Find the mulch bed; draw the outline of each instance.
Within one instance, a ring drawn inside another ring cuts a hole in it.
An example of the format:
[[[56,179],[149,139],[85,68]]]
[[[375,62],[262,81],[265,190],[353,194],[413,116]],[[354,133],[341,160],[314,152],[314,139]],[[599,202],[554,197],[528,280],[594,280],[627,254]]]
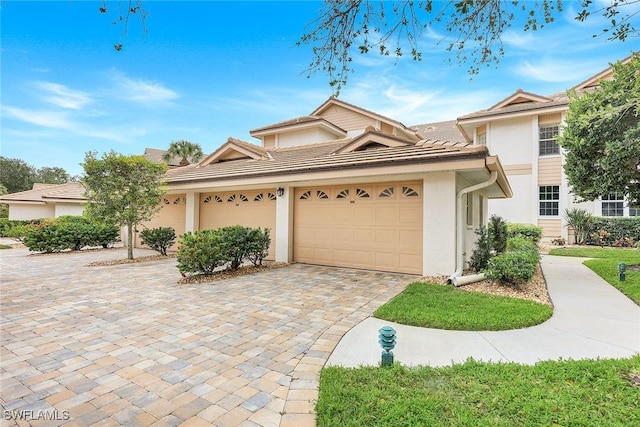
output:
[[[154,255],[139,257],[132,259],[121,259],[105,261],[98,261],[87,264],[87,266],[109,266],[114,265],[129,264],[146,262],[176,258],[176,254],[169,254],[167,255]]]
[[[531,281],[518,287],[501,285],[497,282],[490,280],[486,280],[462,286],[458,288],[467,291],[483,292],[489,294],[529,300],[548,305],[553,306],[552,302],[549,296],[545,280],[540,266],[538,266],[534,275]],[[422,279],[431,283],[443,285],[447,285],[448,276],[429,276]],[[474,273],[470,271],[465,271],[465,275]]]
[[[266,262],[262,265],[256,266],[252,265],[242,266],[235,270],[221,270],[208,275],[202,274],[197,274],[184,277],[178,281],[178,284],[186,284],[209,283],[260,272],[268,269],[281,268],[290,264],[279,262]]]

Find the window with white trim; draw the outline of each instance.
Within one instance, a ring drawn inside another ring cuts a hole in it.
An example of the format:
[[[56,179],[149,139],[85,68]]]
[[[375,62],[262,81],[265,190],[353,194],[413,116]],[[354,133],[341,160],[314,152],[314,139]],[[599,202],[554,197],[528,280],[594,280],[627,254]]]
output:
[[[539,186],[539,216],[559,216],[559,186],[555,186]]]
[[[557,137],[559,133],[559,124],[555,124],[551,125],[539,125],[539,155],[542,156],[551,155],[555,155],[560,154],[560,150],[557,141]]]
[[[601,216],[624,216],[624,198],[622,193],[615,192],[602,197],[602,201]]]
[[[481,133],[483,134],[478,134],[476,139],[477,139],[476,143],[479,145],[486,145],[487,141],[487,134],[485,133]]]

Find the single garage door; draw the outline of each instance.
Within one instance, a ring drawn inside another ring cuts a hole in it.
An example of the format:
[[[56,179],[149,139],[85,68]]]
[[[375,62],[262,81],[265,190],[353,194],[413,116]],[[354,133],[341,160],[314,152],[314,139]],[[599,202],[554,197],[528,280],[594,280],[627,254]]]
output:
[[[399,183],[371,184],[326,187],[299,188],[295,190],[294,210],[294,261],[325,265],[422,274],[422,182],[404,182]]]
[[[164,195],[161,201],[161,208],[158,214],[148,222],[142,223],[143,227],[139,227],[140,230],[146,228],[169,227],[173,227],[178,237],[185,232],[186,206],[186,194],[177,194],[175,195]],[[142,246],[139,234],[136,238],[136,246]],[[177,249],[177,244],[170,249]]]
[[[234,225],[257,228],[258,227],[270,229],[271,242],[268,259],[275,259],[275,237],[276,215],[276,196],[274,190],[266,190],[262,191],[246,191],[215,193],[202,193],[200,197],[200,229],[214,229]]]

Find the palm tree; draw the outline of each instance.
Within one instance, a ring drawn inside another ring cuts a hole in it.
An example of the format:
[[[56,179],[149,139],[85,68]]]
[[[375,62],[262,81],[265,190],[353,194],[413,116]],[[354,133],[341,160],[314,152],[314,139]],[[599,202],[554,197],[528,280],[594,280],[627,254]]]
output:
[[[192,162],[199,162],[204,156],[203,152],[199,144],[194,143],[184,140],[178,140],[170,143],[167,153],[163,157],[164,162],[170,162],[172,158],[179,157],[183,158],[178,165],[183,166],[189,165]]]

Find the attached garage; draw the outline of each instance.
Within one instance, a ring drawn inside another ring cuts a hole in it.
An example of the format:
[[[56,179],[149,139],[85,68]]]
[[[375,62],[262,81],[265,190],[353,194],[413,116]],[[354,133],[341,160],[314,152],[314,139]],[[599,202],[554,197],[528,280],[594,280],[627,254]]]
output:
[[[143,227],[139,230],[146,228],[173,227],[177,237],[185,233],[186,205],[186,194],[173,194],[163,196],[161,203],[161,208],[158,214],[148,222],[143,223]],[[136,238],[136,246],[142,246],[139,234]],[[174,245],[173,249],[176,249],[177,245]]]
[[[421,181],[411,182],[383,183],[321,187],[297,188],[294,194],[294,204],[293,257],[296,262],[418,274],[422,274],[422,248],[423,198]]]
[[[200,198],[200,229],[214,229],[227,226],[240,225],[247,227],[258,227],[270,229],[271,242],[268,259],[275,259],[276,200],[276,196],[274,190],[265,190],[261,191],[242,191],[215,193],[201,193]]]

